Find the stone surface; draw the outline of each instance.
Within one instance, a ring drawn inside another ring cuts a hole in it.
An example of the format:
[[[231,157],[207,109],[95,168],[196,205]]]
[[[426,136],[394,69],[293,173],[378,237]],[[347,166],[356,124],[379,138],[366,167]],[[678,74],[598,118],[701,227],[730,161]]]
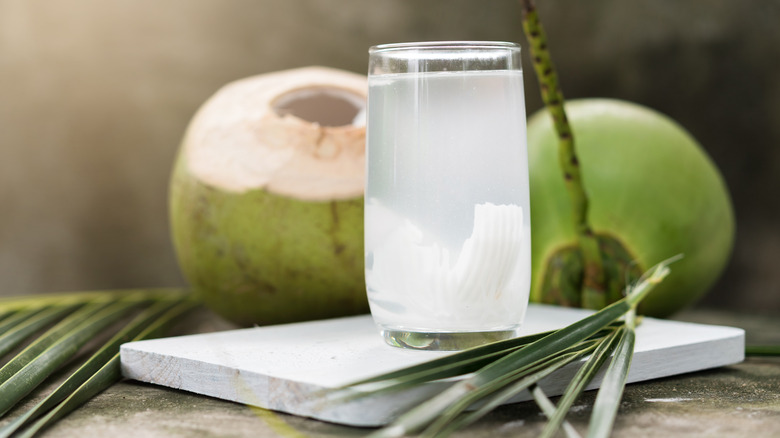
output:
[[[752,358],[740,364],[630,385],[626,388],[613,435],[617,437],[744,437],[759,438],[780,436],[780,358]],[[112,436],[133,437],[222,437],[285,438],[356,437],[365,435],[372,429],[352,428],[273,412],[179,391],[131,381],[125,381],[111,387],[44,433],[44,437],[78,436],[86,438]],[[474,425],[458,433],[455,437],[536,437],[543,426],[545,420],[531,401],[501,407]],[[780,344],[780,319],[770,316],[760,317],[698,310],[682,314],[678,318],[688,321],[725,324],[746,328],[748,342]],[[594,396],[591,391],[578,400],[567,419],[581,432],[585,431]],[[202,315],[193,322],[196,330],[224,329],[230,326],[212,316]]]
[[[672,437],[777,437],[780,433],[780,360],[750,358],[742,364],[649,382],[629,385],[626,389],[613,436]],[[252,437],[256,438],[329,437],[363,436],[373,429],[354,428],[297,417],[127,380],[112,387],[63,420],[42,436],[48,437],[77,436],[88,438],[112,435],[126,437]],[[499,408],[478,423],[455,435],[461,437],[536,437],[543,426],[544,420],[533,402],[524,402]],[[581,433],[585,430],[594,397],[594,393],[587,393],[574,407],[568,419]]]

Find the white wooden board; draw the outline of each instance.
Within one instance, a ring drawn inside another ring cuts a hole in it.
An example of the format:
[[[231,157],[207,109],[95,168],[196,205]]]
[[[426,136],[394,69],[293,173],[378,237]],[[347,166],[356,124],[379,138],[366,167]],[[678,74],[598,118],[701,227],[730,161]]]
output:
[[[407,408],[413,406],[450,383],[442,383],[422,386],[390,396],[358,399],[345,404],[324,404],[312,393],[384,372],[415,364],[451,353],[407,350],[385,345],[369,315],[134,342],[121,346],[122,372],[128,378],[256,406],[348,425],[371,426],[386,424]],[[635,353],[628,380],[635,382],[737,363],[744,359],[744,331],[736,328],[686,323],[645,318],[638,329]],[[588,311],[532,304],[527,313],[522,335],[563,327],[587,315]],[[544,380],[541,385],[548,395],[559,395],[580,364],[571,364]],[[597,376],[590,389],[596,388],[601,381]],[[514,401],[531,398],[526,394]]]

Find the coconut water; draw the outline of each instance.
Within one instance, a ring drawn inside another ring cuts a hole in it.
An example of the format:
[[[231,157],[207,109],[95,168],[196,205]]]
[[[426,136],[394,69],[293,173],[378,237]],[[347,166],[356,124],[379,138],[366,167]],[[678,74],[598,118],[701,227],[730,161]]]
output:
[[[416,332],[474,332],[515,330],[523,319],[530,285],[530,219],[523,82],[520,70],[384,74],[369,77],[368,142],[365,224],[366,278],[371,313],[382,329]]]

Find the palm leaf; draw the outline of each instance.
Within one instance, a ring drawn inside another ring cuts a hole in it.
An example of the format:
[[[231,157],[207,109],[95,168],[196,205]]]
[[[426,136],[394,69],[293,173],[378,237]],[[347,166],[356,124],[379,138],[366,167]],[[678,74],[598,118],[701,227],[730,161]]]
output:
[[[545,360],[519,373],[515,373],[514,382],[507,386],[498,382],[494,385],[487,385],[480,392],[469,397],[465,397],[457,403],[452,405],[426,429],[425,436],[445,436],[476,421],[497,407],[513,398],[522,392],[539,383],[539,381],[557,371],[564,366],[583,357],[591,352],[598,345],[595,341],[584,345],[584,348],[571,349],[564,353]],[[488,400],[482,406],[466,415],[457,417],[473,404],[483,400]],[[485,393],[497,392],[489,398],[484,397]]]
[[[496,360],[520,348],[537,341],[553,332],[549,331],[495,342],[472,348],[423,363],[383,374],[345,385],[331,392],[331,400],[347,400],[361,397],[360,392],[350,391],[345,391],[345,395],[338,394],[339,390],[350,390],[363,385],[374,384],[370,394],[376,395],[380,392],[389,392],[401,390],[426,382],[454,377],[471,373]],[[613,331],[619,324],[614,322],[591,337],[595,339]]]
[[[745,354],[749,356],[780,356],[780,345],[747,345],[745,348]]]
[[[46,333],[42,338],[31,345],[0,370],[0,376],[12,372],[0,386],[0,392],[4,395],[0,401],[0,414],[4,413],[42,382],[61,365],[71,358],[88,342],[96,337],[104,329],[138,305],[138,303],[126,302],[118,302],[114,304],[91,304],[76,312]]]
[[[42,335],[6,364],[0,370],[0,390],[4,387],[6,382],[29,363],[80,324],[87,318],[88,318],[108,305],[103,303],[95,304],[90,303],[80,308],[66,317]],[[0,408],[0,416],[5,410]]]
[[[531,392],[535,401],[542,411],[548,418],[549,421],[551,421],[556,412],[556,406],[551,402],[539,385],[532,385]],[[569,422],[562,420],[561,424],[565,433],[568,438],[580,438],[579,434]],[[558,409],[560,409],[559,405]]]
[[[172,296],[179,296],[182,292],[181,288],[151,288],[147,289],[114,290],[60,293],[10,297],[0,297],[0,311],[7,312],[23,309],[38,308],[55,305],[60,306],[65,306],[74,304],[115,302],[121,300],[170,300]]]
[[[624,360],[633,354],[633,338],[634,310],[644,297],[670,272],[668,265],[678,258],[672,258],[657,265],[641,278],[637,284],[629,288],[624,298],[583,319],[509,351],[501,351],[501,342],[482,347],[483,357],[471,350],[462,355],[472,363],[480,363],[482,358],[488,359],[488,364],[470,374],[427,401],[406,412],[390,425],[375,432],[373,437],[391,437],[407,435],[425,429],[426,436],[444,436],[476,419],[525,390],[564,365],[587,355],[596,356],[586,363],[586,369],[576,376],[578,381],[570,385],[569,394],[564,394],[565,405],[576,398],[603,363],[613,347],[618,361],[614,360],[602,384],[607,388],[605,394],[625,385],[625,375],[621,381],[621,370],[627,371]],[[376,384],[384,383],[391,387],[402,388],[407,379],[415,381],[424,374],[432,381],[458,368],[451,366],[458,361],[446,357],[402,370],[347,385],[346,389],[360,391],[359,386],[371,382],[370,389],[361,391],[361,396],[374,396],[385,391],[386,387],[375,388]],[[610,405],[605,404],[598,411],[609,431],[612,424],[609,420]],[[625,330],[626,323],[617,321],[628,313],[632,330]],[[478,401],[484,404],[471,413],[462,414]],[[559,426],[562,422],[562,417],[555,420]],[[615,348],[616,337],[621,339]],[[619,334],[611,335],[616,329]],[[336,392],[346,390],[340,387]]]
[[[471,348],[466,350],[429,361],[423,364],[409,367],[352,383],[347,386],[355,386],[370,383],[381,382],[393,386],[393,382],[400,383],[414,383],[445,378],[470,372],[473,366],[480,368],[479,364],[490,358],[498,358],[538,340],[551,333],[545,332],[496,342]]]
[[[589,438],[608,437],[612,429],[622,396],[633,355],[635,341],[634,318],[633,310],[626,318],[626,324],[621,330],[621,338],[613,357],[606,372],[594,404],[587,436]]]
[[[435,397],[402,416],[388,428],[375,436],[401,436],[405,434],[417,432],[435,420],[451,406],[461,406],[465,400],[473,403],[475,394],[482,394],[494,387],[508,384],[535,365],[551,357],[557,356],[562,351],[576,346],[604,328],[625,313],[630,308],[625,298],[585,318],[546,336],[485,366],[472,376],[456,383]]]
[[[565,390],[554,413],[548,416],[549,420],[540,437],[544,438],[553,436],[560,427],[563,422],[566,415],[575,401],[579,397],[601,368],[604,363],[612,354],[615,350],[621,337],[622,328],[611,333],[597,348],[584,364],[579,369]]]
[[[121,378],[120,356],[118,350],[121,342],[115,342],[121,338],[129,337],[132,332],[136,335],[129,340],[140,340],[158,336],[172,323],[196,305],[190,301],[181,301],[169,306],[153,309],[147,314],[140,316],[120,334],[106,344],[101,353],[113,353],[109,360],[103,363],[99,360],[90,360],[81,368],[77,372],[90,376],[75,390],[66,390],[71,393],[63,401],[19,435],[19,438],[32,436],[44,428],[52,424],[112,385]]]
[[[148,308],[138,315],[120,331],[109,340],[63,383],[55,390],[31,409],[0,429],[0,438],[6,438],[20,428],[49,410],[66,398],[75,390],[86,381],[118,353],[121,344],[132,340],[146,328],[157,320],[164,313],[177,305],[177,302],[159,302]]]
[[[119,360],[119,346],[124,342],[158,335],[167,325],[195,305],[182,290],[162,289],[144,290],[94,292],[0,299],[0,352],[6,353],[46,327],[51,327],[38,336],[0,369],[0,418],[53,373],[71,360],[88,344],[98,338],[116,333],[55,390],[32,408],[0,429],[0,437],[8,437],[41,416],[24,434],[30,436],[81,404],[93,395],[120,379]],[[137,315],[121,327],[119,321],[127,321],[132,312]]]
[[[18,311],[4,321],[0,328],[0,357],[2,357],[25,341],[28,337],[73,311],[79,307],[78,305],[69,305],[69,306],[24,310]]]

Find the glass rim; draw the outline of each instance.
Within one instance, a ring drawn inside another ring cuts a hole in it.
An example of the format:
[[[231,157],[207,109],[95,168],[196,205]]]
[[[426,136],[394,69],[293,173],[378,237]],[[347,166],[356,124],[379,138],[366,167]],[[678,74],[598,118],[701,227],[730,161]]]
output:
[[[518,43],[503,41],[428,41],[424,42],[412,42],[392,43],[376,45],[369,48],[369,54],[391,52],[409,50],[435,50],[474,49],[508,49],[514,51],[520,51],[521,47]]]

